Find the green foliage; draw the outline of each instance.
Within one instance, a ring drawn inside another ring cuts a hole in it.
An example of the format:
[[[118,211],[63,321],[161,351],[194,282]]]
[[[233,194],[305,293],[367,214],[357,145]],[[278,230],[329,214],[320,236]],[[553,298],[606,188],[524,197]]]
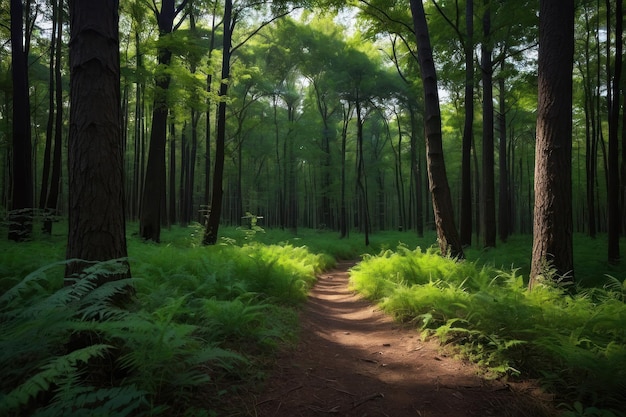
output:
[[[131,270],[136,278],[109,282],[96,288],[95,282],[104,274],[116,274],[126,263],[114,261],[94,264],[70,286],[62,287],[63,261],[43,266],[17,281],[16,275],[29,268],[17,258],[3,275],[0,302],[0,362],[4,377],[0,385],[0,414],[9,416],[25,414],[39,416],[126,416],[161,415],[175,409],[186,415],[213,415],[219,407],[220,398],[263,377],[262,366],[281,343],[294,341],[297,324],[296,306],[303,301],[318,272],[332,264],[328,255],[315,255],[304,246],[246,243],[242,246],[226,243],[210,247],[198,246],[193,227],[164,233],[165,245],[145,244],[133,239],[129,241]],[[136,297],[123,310],[109,301],[125,291],[130,284],[136,289]],[[198,404],[196,392],[203,391],[204,403]],[[30,261],[37,265],[36,257],[24,257]],[[25,243],[37,248],[41,243]]]
[[[540,378],[548,388],[570,401],[578,401],[586,406],[583,413],[569,415],[620,415],[620,404],[625,404],[626,352],[626,306],[623,301],[623,284],[614,278],[605,288],[588,289],[572,296],[564,287],[557,284],[543,284],[528,292],[523,278],[516,269],[505,271],[467,261],[459,262],[436,255],[432,251],[410,250],[400,245],[396,251],[386,250],[375,256],[366,257],[352,272],[352,286],[366,296],[379,302],[383,309],[402,321],[415,323],[425,335],[434,335],[450,348],[480,364],[497,375],[521,375]]]

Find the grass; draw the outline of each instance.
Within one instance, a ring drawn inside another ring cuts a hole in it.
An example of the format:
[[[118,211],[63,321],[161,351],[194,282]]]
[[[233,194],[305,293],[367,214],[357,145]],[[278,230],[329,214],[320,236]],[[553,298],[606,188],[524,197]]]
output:
[[[624,416],[626,385],[626,307],[624,303],[626,284],[624,277],[606,278],[598,268],[594,272],[598,276],[588,276],[575,295],[571,295],[563,288],[548,282],[531,292],[527,290],[523,268],[503,267],[500,257],[507,249],[514,253],[522,252],[515,249],[525,238],[511,245],[481,253],[481,258],[476,258],[477,251],[468,251],[468,260],[460,262],[440,257],[434,250],[409,249],[407,245],[368,256],[352,270],[352,284],[354,288],[381,305],[383,309],[401,321],[413,323],[426,336],[434,336],[453,351],[482,365],[487,370],[498,376],[540,379],[546,388],[560,397],[568,415],[577,415],[577,404],[589,415]],[[590,282],[610,282],[603,287],[589,287]],[[583,247],[595,242],[581,240]]]
[[[71,288],[62,288],[65,234],[38,235],[29,243],[0,242],[0,365],[4,371],[0,387],[0,414],[9,416],[110,415],[168,416],[175,409],[178,415],[213,416],[237,405],[250,387],[261,384],[278,348],[297,340],[297,312],[318,272],[332,267],[337,259],[364,259],[353,271],[353,285],[399,320],[413,323],[425,335],[438,337],[445,346],[481,364],[496,376],[537,378],[562,397],[564,416],[625,416],[619,407],[625,400],[626,326],[626,281],[623,272],[605,262],[602,241],[576,236],[575,253],[578,290],[574,296],[553,285],[545,285],[530,293],[525,289],[532,241],[528,236],[512,236],[507,243],[488,250],[467,249],[467,260],[460,263],[437,255],[434,232],[421,239],[409,232],[388,232],[372,234],[370,247],[364,247],[363,236],[355,233],[341,241],[335,233],[301,229],[296,237],[279,230],[224,228],[218,245],[203,248],[201,226],[163,230],[161,245],[142,242],[133,231],[138,228],[133,223],[128,227],[129,260],[133,279],[93,289],[94,276],[119,265],[96,265]],[[130,284],[138,290],[133,305],[123,310],[110,305],[107,300]]]

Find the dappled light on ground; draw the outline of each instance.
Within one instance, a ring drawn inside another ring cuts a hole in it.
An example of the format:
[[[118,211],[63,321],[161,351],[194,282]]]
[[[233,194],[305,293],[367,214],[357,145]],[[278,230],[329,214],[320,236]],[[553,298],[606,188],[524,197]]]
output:
[[[255,413],[260,416],[309,416],[330,415],[353,416],[435,416],[535,416],[546,415],[543,404],[526,388],[521,390],[501,381],[488,380],[480,376],[478,368],[465,362],[446,356],[434,341],[422,341],[416,330],[396,323],[374,306],[348,289],[348,268],[354,264],[345,262],[338,265],[338,269],[322,275],[311,293],[307,304],[301,315],[302,327],[301,341],[295,349],[284,353],[263,394],[257,399]]]

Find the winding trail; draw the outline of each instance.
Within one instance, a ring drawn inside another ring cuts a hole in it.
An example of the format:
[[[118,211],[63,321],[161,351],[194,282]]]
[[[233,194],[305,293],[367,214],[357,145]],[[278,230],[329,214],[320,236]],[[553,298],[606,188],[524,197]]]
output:
[[[415,330],[401,326],[370,303],[348,289],[349,269],[355,262],[340,262],[335,269],[320,276],[300,317],[302,329],[300,341],[296,348],[283,353],[261,396],[257,398],[254,415],[265,417],[331,416],[386,417],[418,416],[425,417],[504,416],[543,416],[546,408],[539,403],[526,385],[512,389],[510,384],[485,380],[479,376],[475,366],[444,355],[436,341],[422,341]]]

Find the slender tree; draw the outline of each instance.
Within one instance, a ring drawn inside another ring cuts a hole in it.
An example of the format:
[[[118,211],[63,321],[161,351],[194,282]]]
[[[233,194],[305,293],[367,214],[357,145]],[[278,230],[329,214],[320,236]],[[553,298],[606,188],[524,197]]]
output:
[[[121,130],[120,71],[118,16],[119,0],[106,0],[95,2],[73,0],[69,2],[70,12],[70,126],[68,150],[69,186],[69,226],[67,250],[66,285],[74,282],[70,278],[84,270],[88,261],[122,260],[122,264],[127,265],[123,260],[127,255],[125,232],[124,201],[123,148]],[[100,282],[127,277],[131,272],[126,268],[118,273],[102,277]]]
[[[61,184],[63,141],[63,117],[64,113],[63,108],[64,104],[62,78],[62,44],[63,22],[63,0],[58,0],[58,22],[56,26],[57,31],[56,42],[56,47],[54,71],[55,75],[55,109],[54,113],[55,117],[54,130],[54,148],[52,160],[52,168],[50,184],[50,188],[46,200],[46,208],[50,214],[58,215],[58,206]],[[52,218],[48,216],[44,223],[44,231],[48,233],[52,232]]]
[[[462,245],[455,225],[452,201],[445,166],[442,143],[441,118],[437,85],[437,80],[424,8],[421,0],[410,0],[410,4],[418,47],[418,57],[424,89],[425,116],[424,114],[427,155],[427,166],[433,205],[433,209],[439,244],[442,254],[449,254],[454,257],[460,258],[464,257]]]
[[[218,106],[218,112],[216,132],[215,160],[211,204],[203,238],[203,244],[208,245],[213,245],[217,243],[218,232],[221,216],[223,196],[223,175],[225,152],[226,120],[226,103],[225,98],[228,92],[228,79],[230,75],[230,63],[232,48],[232,34],[236,20],[233,19],[233,5],[232,0],[225,0],[224,16],[223,23],[224,30],[223,43],[222,69],[221,70],[222,80],[219,91],[220,100]]]
[[[270,18],[251,31],[241,42],[234,46],[232,41],[235,28],[241,18],[245,8],[234,10],[232,0],[225,0],[222,24],[223,28],[221,78],[220,88],[218,93],[219,99],[217,114],[215,149],[212,193],[212,197],[209,207],[209,212],[203,238],[203,245],[213,245],[217,243],[218,233],[222,212],[226,127],[226,114],[227,106],[226,99],[228,92],[231,70],[231,58],[234,52],[242,46],[263,28],[275,20],[288,14],[290,10],[285,8],[283,2],[275,2],[271,5],[276,8]],[[264,2],[248,4],[249,8],[258,8],[267,4]]]
[[[620,95],[622,70],[623,8],[623,0],[616,0],[615,21],[615,60],[612,78],[610,71],[610,65],[608,65],[611,90],[608,95],[609,117],[609,126],[608,189],[608,260],[612,263],[619,263],[620,257],[620,244],[619,239],[621,228],[621,220],[619,190],[620,175],[619,170],[619,144],[618,131],[620,107]],[[611,11],[611,2],[607,0],[607,27],[609,26]],[[610,52],[610,36],[607,36],[607,56]],[[610,61],[610,55],[606,59]]]
[[[32,233],[33,185],[31,132],[30,127],[30,113],[28,75],[27,55],[24,44],[24,8],[21,0],[11,0],[10,4],[11,24],[10,22],[11,40],[13,95],[12,181],[8,236],[11,241],[21,241],[29,239]]]
[[[167,97],[171,76],[167,69],[171,62],[172,52],[168,46],[166,39],[173,30],[176,17],[186,6],[188,0],[183,0],[177,7],[174,0],[162,0],[160,11],[156,7],[156,2],[153,10],[157,18],[159,30],[159,38],[161,42],[158,48],[158,63],[161,69],[155,78],[156,86],[152,118],[152,126],[141,206],[140,227],[140,234],[143,239],[159,242],[161,223],[165,218],[162,209],[165,203],[166,171],[165,161],[166,149],[167,123],[169,108]]]
[[[540,0],[540,25],[538,67],[538,92],[539,96],[537,122],[535,168],[535,202],[532,259],[529,286],[532,289],[542,275],[552,268],[560,275],[573,278],[572,203],[571,166],[572,144],[572,77],[574,42],[574,3],[569,0]]]
[[[466,9],[465,13],[466,29],[466,35],[464,44],[465,60],[465,92],[464,100],[465,114],[462,144],[461,193],[460,234],[461,243],[465,245],[470,245],[473,231],[472,224],[472,198],[471,175],[471,151],[474,133],[473,131],[474,117],[474,59],[473,0],[466,0]]]
[[[482,185],[480,189],[480,219],[483,242],[483,247],[496,247],[496,221],[495,198],[495,185],[494,130],[493,83],[493,68],[492,55],[493,47],[490,40],[491,32],[491,0],[484,0],[484,12],[482,17],[483,33],[484,38],[481,47],[481,68],[483,88],[483,128],[482,151]]]

